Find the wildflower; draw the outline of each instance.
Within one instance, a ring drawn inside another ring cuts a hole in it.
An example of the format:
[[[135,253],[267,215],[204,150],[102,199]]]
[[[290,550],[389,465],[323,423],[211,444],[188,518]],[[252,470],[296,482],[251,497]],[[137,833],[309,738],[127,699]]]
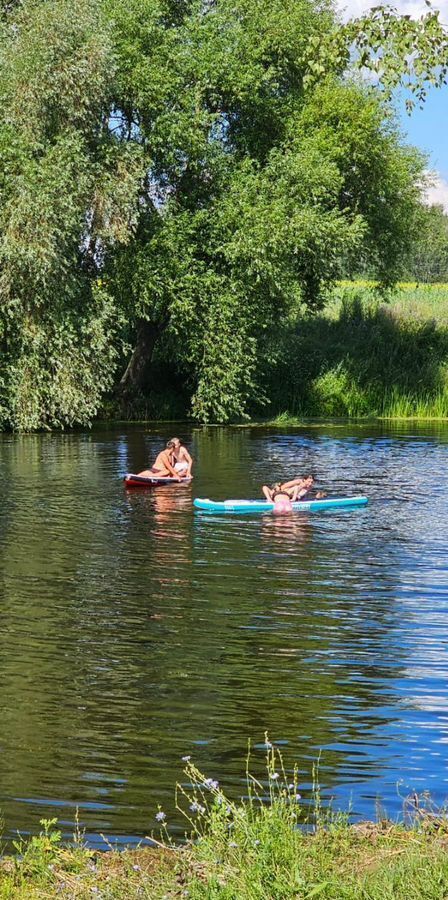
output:
[[[291,783],[289,784],[288,785],[288,790],[293,790],[295,787],[296,786],[292,783]]]
[[[211,778],[209,778],[204,781],[204,787],[208,788],[211,790],[217,790],[219,786],[219,782],[218,781]]]
[[[191,760],[191,756],[190,755],[186,755],[181,758],[182,760],[182,762],[187,762],[187,763]]]
[[[237,848],[237,846],[238,846],[236,842],[233,841],[229,843],[229,847],[233,848]]]
[[[190,810],[194,813],[204,814],[205,812],[205,807],[195,801],[194,802],[190,804]]]
[[[162,811],[160,810],[156,815],[155,817],[157,821],[162,822],[164,822],[166,819],[166,814]]]
[[[279,773],[275,772],[271,773],[270,774],[270,778],[273,780],[275,780],[279,778]]]
[[[294,799],[297,801],[299,801],[301,799],[301,795],[302,794],[298,793],[296,794]]]
[[[260,840],[258,839],[254,841],[254,846],[258,846],[260,844]]]
[[[140,871],[141,869],[142,868],[138,865],[133,865],[132,867],[134,871]]]

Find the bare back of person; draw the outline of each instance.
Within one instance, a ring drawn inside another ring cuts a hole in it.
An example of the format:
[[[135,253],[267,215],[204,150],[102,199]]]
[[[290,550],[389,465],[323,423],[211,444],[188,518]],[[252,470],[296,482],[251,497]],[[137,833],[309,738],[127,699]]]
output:
[[[171,477],[175,480],[180,481],[182,476],[176,471],[172,462],[172,450],[171,441],[168,441],[166,448],[159,453],[153,465],[150,469],[144,470],[138,474],[143,477],[157,477],[162,478],[167,477]]]

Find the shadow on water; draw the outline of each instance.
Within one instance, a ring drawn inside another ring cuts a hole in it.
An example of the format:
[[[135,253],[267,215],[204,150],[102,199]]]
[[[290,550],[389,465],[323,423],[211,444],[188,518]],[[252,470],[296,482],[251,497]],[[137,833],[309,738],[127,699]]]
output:
[[[344,806],[352,799],[356,814],[371,815],[378,794],[392,813],[399,807],[395,783],[402,777],[408,787],[432,787],[443,800],[446,781],[443,749],[447,739],[447,613],[448,593],[445,430],[345,426],[338,424],[285,431],[270,429],[195,429],[189,434],[197,464],[192,486],[126,493],[119,477],[126,471],[140,470],[169,435],[167,427],[116,429],[69,435],[9,437],[0,440],[0,462],[5,491],[0,516],[2,602],[0,606],[0,661],[2,733],[0,737],[0,804],[8,832],[36,830],[40,816],[57,815],[67,833],[72,827],[77,807],[92,844],[101,843],[100,831],[120,841],[136,840],[153,827],[157,804],[162,802],[174,834],[184,829],[173,808],[173,789],[186,753],[237,797],[242,793],[247,739],[252,740],[254,773],[264,773],[263,731],[283,744],[287,766],[299,762],[303,796],[309,795],[313,762],[322,750],[320,773],[323,794]],[[310,516],[202,516],[192,511],[192,496],[259,496],[261,483],[307,470],[316,471],[320,484],[334,494],[367,492],[372,501],[366,509]]]

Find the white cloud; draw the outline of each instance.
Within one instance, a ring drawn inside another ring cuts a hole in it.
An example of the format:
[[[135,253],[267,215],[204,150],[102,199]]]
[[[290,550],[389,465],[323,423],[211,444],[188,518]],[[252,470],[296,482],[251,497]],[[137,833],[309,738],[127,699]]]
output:
[[[443,178],[438,172],[431,172],[432,180],[432,184],[424,190],[424,200],[429,204],[435,204],[442,205],[446,213],[448,213],[448,181]]]
[[[345,20],[352,18],[357,18],[374,6],[381,5],[375,0],[337,0],[336,5]],[[391,4],[397,9],[398,13],[416,18],[430,11],[430,9],[423,0],[396,0],[396,2]],[[434,3],[433,8],[440,10],[440,19],[444,22],[448,22],[448,0],[439,0],[439,3]]]

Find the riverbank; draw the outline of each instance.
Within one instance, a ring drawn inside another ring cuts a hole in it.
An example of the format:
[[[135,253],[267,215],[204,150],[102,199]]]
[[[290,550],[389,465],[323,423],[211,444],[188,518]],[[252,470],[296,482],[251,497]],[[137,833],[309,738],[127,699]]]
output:
[[[267,371],[266,392],[270,399],[269,412],[276,425],[310,417],[332,417],[398,419],[444,419],[448,417],[448,285],[411,286],[403,284],[387,298],[381,298],[369,284],[343,284],[337,289],[325,310],[319,315],[304,317],[276,336],[277,343],[271,352],[277,363]]]
[[[0,867],[0,897],[10,900],[92,899],[119,900],[173,900],[178,897],[193,900],[255,900],[312,900],[391,900],[440,900],[448,894],[448,842],[447,823],[441,819],[409,829],[386,822],[377,824],[365,822],[354,827],[340,821],[311,835],[294,830],[288,816],[275,808],[250,817],[243,815],[233,831],[217,833],[216,828],[206,830],[200,842],[179,848],[144,848],[121,852],[95,853],[80,845],[62,846],[52,830],[28,842],[21,859],[6,857]]]
[[[387,295],[378,294],[372,282],[341,282],[333,291],[320,314],[302,314],[266,334],[266,344],[260,356],[258,380],[263,389],[258,393],[264,400],[252,402],[247,410],[250,422],[280,425],[296,425],[309,418],[388,419],[448,419],[448,284],[400,284]],[[127,413],[129,420],[182,421],[189,416],[190,398],[185,392],[186,375],[178,381],[166,377],[154,370],[151,395],[132,402]],[[118,410],[113,406],[103,409],[102,418],[116,419]]]
[[[172,900],[183,897],[193,900],[310,900],[318,896],[322,900],[439,900],[448,894],[448,820],[444,811],[435,811],[427,799],[413,796],[404,805],[405,825],[385,820],[352,824],[349,817],[321,807],[319,791],[315,785],[310,805],[302,805],[297,768],[287,772],[279,750],[266,741],[266,777],[261,782],[247,771],[243,797],[238,801],[229,800],[216,780],[204,776],[186,756],[185,779],[176,789],[176,810],[184,816],[187,826],[186,842],[177,846],[170,836],[166,814],[160,807],[153,817],[159,832],[151,835],[152,847],[97,853],[83,844],[82,833],[76,833],[71,846],[63,846],[56,820],[42,821],[43,832],[27,841],[14,843],[18,855],[4,858],[0,866],[0,898],[11,900],[51,900],[55,898],[122,900]]]

